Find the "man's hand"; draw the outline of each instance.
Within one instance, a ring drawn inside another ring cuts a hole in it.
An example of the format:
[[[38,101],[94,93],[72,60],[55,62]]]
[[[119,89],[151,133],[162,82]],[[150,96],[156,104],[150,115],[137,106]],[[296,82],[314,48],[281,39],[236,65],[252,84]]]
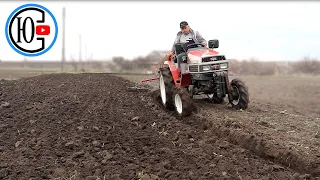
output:
[[[168,61],[175,55],[171,52],[170,53],[166,55],[165,60]]]

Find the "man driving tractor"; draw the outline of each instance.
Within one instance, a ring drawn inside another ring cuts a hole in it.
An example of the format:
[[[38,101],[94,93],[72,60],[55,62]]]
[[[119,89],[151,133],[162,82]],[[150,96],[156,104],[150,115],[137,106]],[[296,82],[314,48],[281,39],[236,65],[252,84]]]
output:
[[[196,42],[194,43],[200,43],[204,46],[206,47],[207,46],[207,42],[206,41],[198,31],[194,31],[193,28],[192,30],[186,21],[182,21],[181,23],[180,21],[180,27],[181,31],[178,32],[172,48],[170,53],[166,56],[165,60],[168,60],[174,56],[175,50],[175,44],[178,43],[185,43],[189,42],[186,40],[192,39]]]
[[[249,97],[248,89],[242,80],[236,78],[232,79],[230,83],[228,75],[229,67],[229,60],[222,54],[213,49],[219,48],[219,41],[216,39],[209,40],[207,46],[207,42],[200,34],[200,33],[190,28],[187,22],[183,21],[180,24],[181,31],[177,33],[175,41],[170,53],[164,58],[163,58],[157,73],[158,78],[153,78],[152,80],[159,79],[159,94],[164,108],[171,110],[175,109],[176,112],[179,117],[185,117],[190,115],[193,109],[192,101],[194,95],[207,95],[208,99],[213,103],[222,104],[226,96],[228,96],[228,100],[234,109],[248,109]]]

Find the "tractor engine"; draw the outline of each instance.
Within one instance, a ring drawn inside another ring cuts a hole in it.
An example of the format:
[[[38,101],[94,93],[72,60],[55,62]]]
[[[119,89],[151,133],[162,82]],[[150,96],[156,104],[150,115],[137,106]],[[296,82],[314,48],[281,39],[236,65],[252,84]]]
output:
[[[214,55],[202,57],[193,56],[191,51],[188,55],[188,70],[192,77],[192,82],[189,88],[193,95],[202,94],[216,94],[218,98],[225,97],[227,93],[226,82],[226,78],[229,66],[228,62],[224,55]]]

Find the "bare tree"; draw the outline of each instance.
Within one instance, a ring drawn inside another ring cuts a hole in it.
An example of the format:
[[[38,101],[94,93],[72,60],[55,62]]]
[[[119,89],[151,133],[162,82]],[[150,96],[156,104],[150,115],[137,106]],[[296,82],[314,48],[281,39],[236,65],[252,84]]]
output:
[[[113,56],[112,61],[117,67],[117,68],[121,70],[125,68],[123,68],[125,61],[124,57],[114,57]]]
[[[74,70],[74,72],[78,72],[78,63],[74,60],[72,56],[71,56],[70,60],[71,58],[72,63],[71,63]]]
[[[306,57],[303,58],[303,59],[299,61],[292,64],[293,71],[298,73],[309,74],[316,75],[320,74],[320,61],[314,58]]]

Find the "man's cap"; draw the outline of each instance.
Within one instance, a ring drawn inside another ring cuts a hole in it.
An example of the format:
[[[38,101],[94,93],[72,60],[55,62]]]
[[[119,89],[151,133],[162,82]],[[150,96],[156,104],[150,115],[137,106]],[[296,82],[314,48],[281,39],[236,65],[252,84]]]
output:
[[[185,21],[181,21],[183,22],[180,22],[180,28],[183,28],[187,26],[189,24]]]

